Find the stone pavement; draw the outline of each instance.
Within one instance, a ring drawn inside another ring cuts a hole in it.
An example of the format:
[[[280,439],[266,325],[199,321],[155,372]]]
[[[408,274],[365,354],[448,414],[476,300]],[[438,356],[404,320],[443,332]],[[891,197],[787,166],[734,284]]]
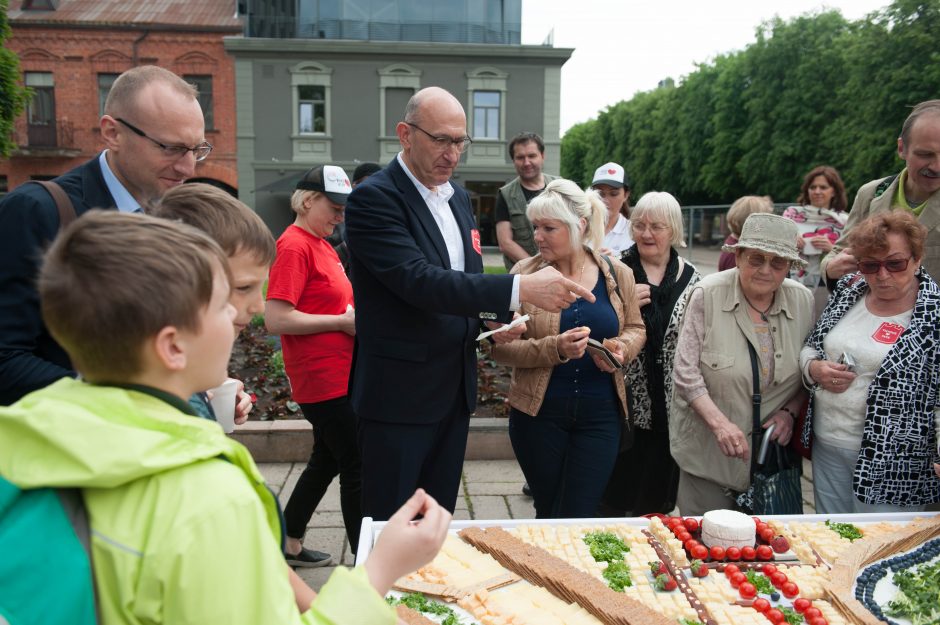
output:
[[[522,495],[521,489],[524,479],[517,462],[513,460],[481,460],[465,462],[460,492],[454,519],[532,519],[535,515],[531,498]],[[337,479],[331,485],[310,522],[305,539],[305,547],[331,553],[334,560],[332,566],[312,569],[297,568],[298,574],[316,591],[323,585],[337,564],[353,566],[354,562],[345,535],[339,501],[339,484]],[[283,508],[304,467],[304,463],[263,463],[259,466],[269,485],[279,497]],[[804,462],[804,513],[813,513],[812,496],[812,476],[810,463]]]

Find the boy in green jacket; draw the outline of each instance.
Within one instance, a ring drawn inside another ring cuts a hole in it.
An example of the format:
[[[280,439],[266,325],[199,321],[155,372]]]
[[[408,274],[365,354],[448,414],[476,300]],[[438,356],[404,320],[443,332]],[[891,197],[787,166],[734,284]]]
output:
[[[394,623],[395,615],[382,599],[395,579],[431,560],[439,549],[451,516],[420,490],[390,520],[367,563],[354,571],[338,568],[317,597],[288,568],[281,554],[282,531],[277,503],[245,448],[225,435],[216,423],[195,418],[185,398],[224,381],[234,335],[235,308],[229,303],[231,276],[225,253],[208,236],[188,226],[147,216],[110,212],[89,212],[61,233],[47,255],[40,278],[43,315],[50,331],[68,353],[84,380],[63,379],[0,411],[0,475],[20,488],[81,488],[91,525],[93,567],[102,624],[185,623],[203,624]],[[36,588],[36,601],[53,601]]]

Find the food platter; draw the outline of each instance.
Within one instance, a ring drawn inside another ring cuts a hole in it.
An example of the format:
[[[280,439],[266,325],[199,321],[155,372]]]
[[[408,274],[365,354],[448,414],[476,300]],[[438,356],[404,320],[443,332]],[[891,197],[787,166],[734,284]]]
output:
[[[928,513],[772,516],[754,520],[759,536],[745,561],[736,551],[733,562],[715,545],[703,552],[697,540],[700,519],[581,519],[453,521],[447,545],[460,541],[471,545],[492,562],[464,564],[467,570],[480,571],[480,580],[453,578],[450,594],[432,589],[427,596],[449,602],[460,624],[516,622],[613,623],[737,625],[783,623],[813,625],[872,624],[880,622],[854,598],[856,576],[880,557],[912,548],[910,541],[940,536],[940,517]],[[385,523],[363,520],[357,564],[365,562]],[[403,590],[421,590],[420,584],[430,579],[420,572],[410,580],[401,580]],[[596,542],[622,543],[622,554],[612,557]],[[461,569],[442,554],[429,568]],[[534,608],[548,603],[548,594],[556,604],[551,620]],[[849,541],[836,528],[853,527],[862,537]],[[519,613],[541,615],[535,620],[516,617],[506,605],[518,606]],[[686,522],[693,529],[692,538],[678,539]],[[877,600],[888,601],[890,592],[883,583]]]

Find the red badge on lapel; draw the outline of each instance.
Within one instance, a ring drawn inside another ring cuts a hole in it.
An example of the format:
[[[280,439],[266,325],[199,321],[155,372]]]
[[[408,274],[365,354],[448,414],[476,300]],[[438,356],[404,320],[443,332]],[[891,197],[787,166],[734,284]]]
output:
[[[471,229],[471,237],[472,245],[474,249],[478,254],[482,256],[481,242],[480,237],[479,231],[476,229]]]

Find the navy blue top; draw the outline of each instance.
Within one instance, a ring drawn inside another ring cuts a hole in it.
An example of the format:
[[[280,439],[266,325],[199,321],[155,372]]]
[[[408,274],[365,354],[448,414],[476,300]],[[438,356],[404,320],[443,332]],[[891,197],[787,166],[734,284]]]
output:
[[[594,363],[587,350],[582,358],[570,360],[554,367],[546,392],[545,397],[554,399],[578,397],[616,400],[616,389],[611,373],[601,371]],[[561,311],[560,328],[559,333],[578,327],[587,326],[591,329],[590,337],[600,341],[620,335],[618,319],[610,301],[602,273],[599,272],[598,279],[592,291],[597,300],[592,304],[579,297],[569,308]]]

